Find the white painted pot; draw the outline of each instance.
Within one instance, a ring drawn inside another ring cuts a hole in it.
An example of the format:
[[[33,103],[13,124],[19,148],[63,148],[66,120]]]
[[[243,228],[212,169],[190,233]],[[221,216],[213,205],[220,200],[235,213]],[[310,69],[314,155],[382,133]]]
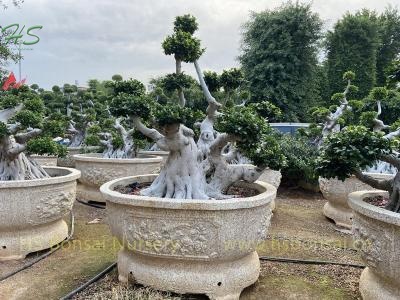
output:
[[[375,190],[372,187],[360,181],[354,175],[344,181],[337,179],[333,179],[319,178],[320,189],[327,202],[324,206],[323,211],[324,215],[335,222],[339,226],[351,229],[352,223],[352,211],[348,204],[347,200],[350,193],[363,190]],[[393,175],[374,173],[365,173],[375,178],[388,179],[393,178]]]
[[[99,190],[101,185],[111,180],[118,178],[129,176],[158,173],[160,169],[162,158],[158,156],[139,156],[138,158],[128,159],[122,159],[102,158],[102,154],[82,154],[74,155],[75,164],[76,169],[80,170],[82,174],[78,182],[77,193],[77,199],[85,201],[105,202]]]
[[[43,166],[57,166],[57,156],[38,155],[30,155],[31,160],[32,159],[40,165]]]
[[[45,167],[45,170],[53,177],[43,179],[8,181],[0,181],[0,260],[22,259],[29,253],[49,248],[63,241],[68,236],[68,226],[62,218],[71,211],[76,195],[76,181],[80,176],[80,172],[76,170],[72,169],[56,167]]]
[[[259,181],[252,184],[241,182],[237,185],[256,188],[261,194],[246,198],[234,198],[223,200],[187,200],[128,195],[114,191],[115,186],[129,184],[133,182],[152,182],[158,175],[145,175],[117,179],[103,185],[100,190],[107,202],[108,221],[113,235],[117,237],[123,247],[118,256],[119,281],[126,282],[130,278],[141,284],[158,289],[180,293],[191,293],[206,294],[213,299],[237,299],[244,288],[254,283],[258,279],[260,270],[259,258],[255,250],[258,243],[265,239],[272,215],[270,206],[276,195],[276,188],[267,183]]]
[[[400,214],[396,213],[374,206],[363,201],[367,197],[379,195],[383,195],[387,196],[388,192],[378,191],[360,191],[349,194],[349,204],[354,213],[353,220],[353,230],[355,242],[355,246],[359,248],[363,260],[367,267],[362,273],[359,287],[363,300],[376,300],[380,299],[391,300],[396,300],[400,298]]]
[[[93,153],[97,152],[100,148],[97,146],[89,146],[85,147],[68,147],[67,150],[67,154],[65,157],[61,157],[57,159],[57,165],[63,167],[75,168],[75,162],[73,156],[77,154],[88,153]]]

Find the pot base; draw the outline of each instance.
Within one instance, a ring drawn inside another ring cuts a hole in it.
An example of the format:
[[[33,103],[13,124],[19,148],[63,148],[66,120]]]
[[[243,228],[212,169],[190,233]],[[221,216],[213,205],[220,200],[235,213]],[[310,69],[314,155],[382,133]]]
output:
[[[258,254],[255,251],[243,257],[233,261],[214,261],[192,260],[165,258],[141,255],[124,250],[120,250],[118,257],[118,263],[119,281],[127,283],[130,280],[146,286],[150,286],[156,289],[166,291],[170,291],[182,294],[188,293],[193,294],[206,294],[210,299],[221,300],[238,300],[242,290],[256,282],[259,276],[260,266]]]
[[[391,284],[375,274],[371,269],[367,267],[362,273],[360,279],[360,292],[364,300],[376,300],[380,299],[391,300],[395,300],[400,298],[400,287]]]
[[[341,206],[335,206],[330,202],[328,202],[324,205],[323,210],[323,214],[328,218],[334,221],[337,226],[343,227],[347,229],[351,229],[352,227],[352,223],[353,215],[352,211],[348,206],[348,208]]]
[[[64,220],[57,220],[57,221],[38,226],[34,226],[31,228],[18,231],[18,229],[8,232],[1,232],[0,237],[0,261],[24,259],[27,254],[38,251],[50,248],[53,246],[58,244],[64,240],[68,235],[68,226]]]
[[[92,186],[85,185],[78,182],[77,187],[77,199],[78,199],[85,202],[97,202],[104,203],[105,205],[105,200],[104,200],[99,188]]]

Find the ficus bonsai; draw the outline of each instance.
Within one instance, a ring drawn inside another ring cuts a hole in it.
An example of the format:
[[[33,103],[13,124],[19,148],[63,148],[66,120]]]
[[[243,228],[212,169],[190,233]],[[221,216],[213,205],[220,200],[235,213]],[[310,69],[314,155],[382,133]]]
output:
[[[44,105],[41,99],[36,94],[22,88],[12,93],[2,93],[0,100],[1,109],[0,114],[0,180],[4,181],[13,180],[25,180],[45,178],[49,176],[41,166],[23,152],[27,151],[36,154],[43,154],[62,155],[63,149],[48,137],[38,138],[43,133]]]
[[[226,108],[221,112],[217,112],[221,106],[211,94],[205,82],[198,60],[204,51],[200,46],[200,40],[192,36],[198,27],[196,20],[193,16],[187,15],[175,18],[174,34],[167,37],[163,44],[164,52],[168,55],[174,55],[176,63],[176,79],[181,73],[181,62],[193,63],[203,92],[207,102],[206,116],[200,123],[200,136],[196,144],[193,127],[196,116],[191,110],[185,107],[186,101],[182,92],[178,88],[179,105],[168,104],[162,105],[157,105],[152,98],[142,95],[127,94],[123,97],[117,96],[113,101],[118,102],[116,116],[122,116],[130,119],[137,130],[154,141],[161,150],[169,151],[169,156],[159,175],[149,187],[141,191],[142,195],[158,197],[185,199],[222,199],[227,197],[226,192],[231,185],[240,180],[251,182],[257,180],[265,167],[279,168],[285,160],[268,124],[251,107],[241,106]],[[250,165],[229,164],[223,150],[228,143],[235,143],[239,150],[258,166]],[[146,124],[155,123],[158,130],[150,127]]]
[[[317,162],[317,172],[322,176],[329,178],[336,177],[342,180],[354,175],[363,182],[375,188],[388,191],[390,195],[390,200],[386,208],[395,212],[400,212],[400,173],[397,171],[400,170],[399,143],[400,129],[398,121],[390,126],[386,125],[378,118],[380,114],[380,108],[377,113],[364,115],[361,121],[365,125],[353,125],[346,127],[340,132],[338,132],[326,138]],[[366,168],[371,167],[379,161],[385,162],[396,168],[396,173],[392,179],[376,179],[363,172]],[[370,94],[377,102],[379,108],[379,103],[387,94],[386,89],[378,87],[373,89]]]

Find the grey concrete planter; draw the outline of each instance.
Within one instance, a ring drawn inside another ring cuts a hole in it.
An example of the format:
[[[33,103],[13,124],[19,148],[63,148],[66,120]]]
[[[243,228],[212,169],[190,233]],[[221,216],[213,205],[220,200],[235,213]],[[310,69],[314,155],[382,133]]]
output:
[[[0,260],[22,259],[29,253],[49,248],[63,241],[68,236],[68,226],[62,218],[71,211],[76,195],[76,181],[80,176],[80,172],[73,169],[54,167],[45,167],[45,170],[54,177],[43,179],[38,179],[22,181],[0,181]]]
[[[344,181],[333,179],[319,178],[320,189],[327,202],[324,206],[323,211],[324,215],[335,222],[339,226],[351,229],[352,223],[353,213],[347,202],[349,194],[356,191],[367,190],[374,190],[372,187],[358,180],[354,175]],[[375,178],[392,178],[393,175],[373,173],[367,173]]]
[[[130,277],[138,283],[158,289],[180,293],[193,293],[206,294],[212,299],[238,299],[242,290],[257,281],[261,269],[256,249],[257,244],[265,239],[271,218],[271,202],[276,198],[276,188],[269,184],[261,181],[251,184],[241,182],[239,185],[256,188],[261,193],[252,197],[221,200],[186,200],[127,195],[114,191],[115,186],[129,184],[133,182],[152,182],[157,175],[144,175],[117,179],[103,185],[100,190],[107,202],[108,221],[113,235],[117,237],[123,247],[118,256],[119,281],[126,283]]]
[[[63,167],[74,168],[75,168],[75,162],[73,158],[73,156],[77,154],[88,153],[93,153],[97,152],[100,148],[101,147],[93,146],[88,146],[86,147],[68,147],[67,150],[67,154],[65,157],[61,157],[57,159],[57,166]]]
[[[76,169],[80,170],[82,174],[78,182],[77,193],[77,199],[85,201],[105,202],[100,192],[100,186],[108,181],[123,177],[130,176],[148,174],[158,173],[160,169],[162,158],[158,156],[148,156],[144,155],[137,158],[129,159],[120,159],[102,158],[102,154],[82,154],[74,155]]]
[[[139,155],[153,155],[162,157],[162,164],[166,164],[165,163],[168,157],[169,153],[168,151],[150,151],[140,150],[139,153]]]
[[[35,161],[42,166],[57,166],[57,156],[38,155],[30,155],[30,159],[31,158]]]
[[[349,204],[354,213],[353,220],[353,229],[355,244],[359,249],[363,260],[368,267],[362,273],[360,280],[360,291],[364,300],[376,300],[380,299],[391,300],[400,299],[400,214],[389,211],[369,204],[363,201],[366,197],[378,195],[387,195],[387,192],[379,191],[360,191],[349,194]]]

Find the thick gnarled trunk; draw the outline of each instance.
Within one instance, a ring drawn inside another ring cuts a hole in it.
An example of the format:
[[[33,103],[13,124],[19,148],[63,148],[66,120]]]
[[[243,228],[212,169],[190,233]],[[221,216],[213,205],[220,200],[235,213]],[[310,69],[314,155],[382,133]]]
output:
[[[21,180],[27,180],[45,178],[49,177],[45,170],[36,162],[29,158],[22,152],[26,148],[15,142],[15,140],[11,137],[4,137],[2,141],[0,149],[0,181]]]
[[[128,131],[123,127],[121,123],[121,119],[117,119],[114,126],[118,131],[122,138],[123,144],[121,147],[116,148],[113,144],[113,139],[111,134],[107,132],[98,134],[103,138],[100,142],[105,148],[103,152],[103,158],[113,158],[124,159],[135,158],[137,153],[135,145],[133,139],[132,135],[134,131],[134,128]]]

